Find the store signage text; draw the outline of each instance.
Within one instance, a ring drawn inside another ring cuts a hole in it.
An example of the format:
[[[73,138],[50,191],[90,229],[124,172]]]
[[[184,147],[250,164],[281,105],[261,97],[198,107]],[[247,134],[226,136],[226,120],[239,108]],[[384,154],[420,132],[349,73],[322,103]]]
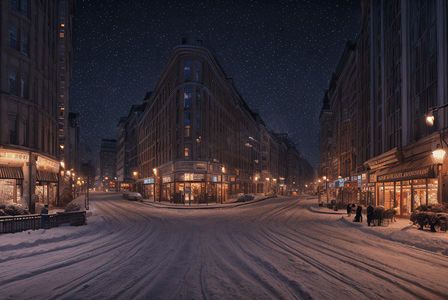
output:
[[[429,167],[424,169],[419,170],[415,170],[403,172],[401,172],[389,174],[378,176],[378,181],[382,181],[405,178],[418,176],[421,177],[427,177],[429,172]]]
[[[23,163],[28,161],[29,156],[27,155],[17,153],[5,152],[0,152],[0,163],[17,162],[19,162]]]

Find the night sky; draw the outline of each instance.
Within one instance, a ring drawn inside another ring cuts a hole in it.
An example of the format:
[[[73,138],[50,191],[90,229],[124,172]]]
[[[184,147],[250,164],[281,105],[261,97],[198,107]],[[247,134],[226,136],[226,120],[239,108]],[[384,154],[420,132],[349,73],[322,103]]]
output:
[[[181,36],[189,32],[202,34],[213,49],[215,55],[228,77],[232,77],[236,87],[250,108],[258,111],[268,127],[278,132],[287,132],[296,144],[300,154],[316,167],[319,161],[319,128],[318,119],[324,94],[348,39],[354,41],[360,29],[361,6],[359,0],[261,1],[179,1],[162,0],[158,1],[77,0],[74,24],[74,64],[70,92],[70,111],[80,113],[80,143],[86,143],[98,152],[102,138],[116,139],[116,127],[120,117],[127,116],[132,104],[141,103],[146,93],[154,89],[158,77],[167,62],[173,48],[179,44]]]

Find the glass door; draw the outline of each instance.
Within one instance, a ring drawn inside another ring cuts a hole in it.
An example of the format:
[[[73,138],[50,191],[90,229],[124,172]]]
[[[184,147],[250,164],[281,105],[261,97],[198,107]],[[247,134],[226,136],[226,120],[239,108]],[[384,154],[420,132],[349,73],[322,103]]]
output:
[[[395,196],[394,187],[394,183],[392,182],[385,182],[384,185],[385,194],[384,197],[384,207],[386,210],[394,207]]]
[[[413,211],[418,207],[421,205],[426,205],[426,195],[427,197],[426,188],[426,179],[420,179],[418,180],[412,180],[413,196],[413,204],[412,211]]]
[[[401,201],[401,182],[399,181],[394,184],[396,184],[395,189],[395,195],[394,208],[396,209],[396,213],[397,215],[401,215],[401,206],[402,208]]]

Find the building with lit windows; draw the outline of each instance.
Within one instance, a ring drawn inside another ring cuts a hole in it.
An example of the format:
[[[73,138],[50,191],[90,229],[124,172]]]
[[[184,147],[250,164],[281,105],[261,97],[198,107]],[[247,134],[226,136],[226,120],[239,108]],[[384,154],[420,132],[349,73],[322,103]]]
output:
[[[196,204],[212,202],[222,203],[240,193],[288,193],[287,180],[288,172],[293,171],[287,167],[289,144],[281,141],[287,139],[286,135],[277,135],[269,131],[260,116],[249,108],[235,88],[232,79],[227,76],[207,46],[203,37],[188,36],[181,39],[180,45],[175,47],[150,96],[144,101],[145,107],[138,123],[137,138],[138,144],[137,153],[138,171],[131,171],[134,181],[134,188],[142,193],[144,198],[186,204]],[[120,120],[117,130],[117,137],[120,142],[132,131],[132,126],[124,126],[127,120]],[[300,174],[290,175],[299,178]],[[130,156],[124,159],[131,160]],[[124,157],[121,153],[120,160]]]
[[[319,175],[327,177],[331,196],[344,201],[355,201],[367,205],[382,206],[386,209],[395,209],[398,216],[408,216],[418,206],[424,204],[447,203],[446,183],[448,166],[445,158],[438,161],[433,151],[440,148],[447,150],[446,138],[448,95],[448,65],[447,21],[448,10],[445,0],[422,1],[408,1],[362,0],[362,10],[361,29],[354,49],[345,50],[325,97],[320,117],[321,152]],[[428,115],[433,116],[433,124],[425,122]]]
[[[36,203],[51,205],[58,205],[58,176],[60,168],[59,151],[59,120],[60,112],[58,108],[61,80],[57,66],[59,61],[60,41],[60,23],[63,13],[67,18],[64,28],[68,34],[71,30],[71,21],[72,1],[40,1],[18,0],[0,0],[0,40],[1,44],[0,51],[1,66],[0,74],[0,201],[19,203],[34,213]],[[71,35],[65,42],[67,53],[71,47]],[[71,69],[68,62],[65,66],[67,72]],[[66,85],[70,78],[65,78]]]

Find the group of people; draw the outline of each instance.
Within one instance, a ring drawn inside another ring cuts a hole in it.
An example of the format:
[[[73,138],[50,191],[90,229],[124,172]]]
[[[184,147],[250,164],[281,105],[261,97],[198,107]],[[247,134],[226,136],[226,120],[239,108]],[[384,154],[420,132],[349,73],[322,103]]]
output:
[[[373,213],[374,209],[370,204],[367,208],[366,212],[367,214],[367,221],[369,227],[372,222],[373,225]],[[353,222],[362,222],[362,208],[359,204],[358,207],[356,209],[356,213]],[[356,206],[355,204],[348,204],[347,207],[347,211],[348,217],[350,217],[352,212]]]

